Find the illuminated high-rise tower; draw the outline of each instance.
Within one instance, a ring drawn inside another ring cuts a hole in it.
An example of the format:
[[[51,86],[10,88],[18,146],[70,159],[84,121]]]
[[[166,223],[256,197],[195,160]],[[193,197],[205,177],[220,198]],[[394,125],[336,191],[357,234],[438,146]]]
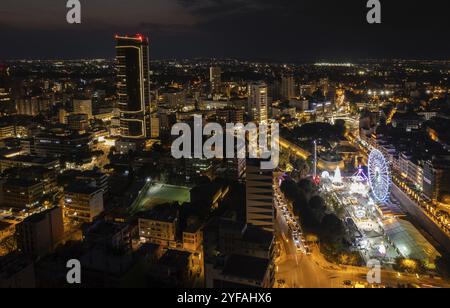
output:
[[[116,35],[116,50],[118,102],[120,111],[120,117],[121,137],[127,139],[142,140],[150,137],[150,106],[149,75],[149,45],[148,38],[138,35],[134,36],[122,36]]]
[[[248,110],[252,121],[259,124],[262,123],[267,123],[268,119],[268,108],[269,110],[268,101],[268,89],[266,84],[261,82],[262,83],[253,83],[249,85]]]

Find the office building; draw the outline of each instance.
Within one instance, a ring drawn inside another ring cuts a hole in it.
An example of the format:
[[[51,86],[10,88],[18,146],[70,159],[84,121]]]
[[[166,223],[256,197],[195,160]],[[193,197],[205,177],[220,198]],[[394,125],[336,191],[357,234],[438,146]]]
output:
[[[55,207],[49,210],[36,214],[32,215],[16,226],[16,235],[18,248],[21,253],[31,256],[34,258],[41,258],[51,253],[64,237],[64,229],[62,209],[59,207]]]
[[[203,233],[200,224],[194,224],[189,226],[183,230],[183,249],[190,252],[194,252],[198,251],[203,243]]]
[[[37,135],[34,139],[34,150],[37,156],[44,157],[55,157],[59,158],[64,157],[70,158],[79,156],[82,154],[86,154],[90,152],[91,140],[91,134],[79,134],[67,131],[62,131],[60,132],[49,132]]]
[[[108,175],[107,175],[99,170],[86,170],[75,176],[76,180],[82,182],[86,183],[86,185],[90,186],[94,186],[102,190],[103,194],[105,195],[109,190],[109,188]]]
[[[26,97],[18,98],[16,101],[16,108],[17,114],[21,115],[36,116],[49,110],[50,106],[50,100],[46,98],[35,96],[31,97]]]
[[[93,115],[92,106],[92,100],[88,99],[74,99],[73,102],[73,113],[78,114],[83,114],[87,115],[88,119],[92,119]]]
[[[240,109],[228,108],[224,108],[226,109],[220,109],[216,111],[217,122],[225,126],[226,124],[231,123],[237,124],[238,123],[244,123],[244,110]]]
[[[64,189],[64,213],[66,217],[75,221],[90,223],[94,221],[99,215],[103,213],[104,207],[103,191],[101,188],[93,186],[88,186],[81,183],[75,183]]]
[[[116,58],[117,66],[117,85],[118,103],[120,111],[120,119],[121,137],[127,139],[138,140],[147,139],[150,135],[150,98],[149,83],[149,44],[148,39],[139,34],[135,36],[116,36],[116,48],[117,54]]]
[[[168,108],[175,109],[180,109],[184,107],[186,102],[186,94],[185,90],[176,88],[169,88],[161,91],[161,103],[168,107]]]
[[[89,118],[87,114],[75,114],[75,113],[67,116],[66,124],[67,122],[67,124],[72,130],[80,132],[85,132],[89,130],[90,129],[90,125]]]
[[[424,177],[423,168],[420,161],[417,160],[413,155],[409,153],[404,152],[400,154],[398,161],[399,170],[403,178],[413,184],[419,191],[423,191],[423,181]]]
[[[248,112],[252,122],[259,123],[267,123],[268,119],[268,110],[269,106],[268,97],[268,91],[266,83],[253,83],[249,85],[248,106]]]
[[[2,203],[4,206],[17,208],[24,209],[33,207],[38,206],[44,194],[44,187],[42,182],[29,179],[21,179],[9,178],[3,185],[3,199]]]
[[[0,140],[4,139],[11,138],[15,137],[15,129],[13,125],[0,125]]]
[[[31,167],[41,167],[57,171],[60,169],[60,164],[59,160],[51,158],[32,156],[22,155],[18,155],[20,156],[16,156],[8,158],[0,158],[0,172],[3,172],[8,169],[18,167],[22,168]]]
[[[246,211],[247,223],[252,225],[261,227],[265,230],[272,231],[274,230],[274,206],[273,201],[274,197],[273,186],[273,170],[262,170],[260,165],[262,161],[258,160],[247,160],[246,171]]]
[[[138,221],[139,231],[139,236],[142,242],[146,242],[160,245],[164,247],[176,246],[176,241],[179,219],[179,213],[177,207],[165,204],[149,211],[141,214]]]
[[[37,181],[43,184],[43,194],[46,195],[56,194],[59,190],[57,182],[57,178],[58,172],[54,169],[50,169],[40,166],[33,166],[29,167],[21,168],[16,171],[17,177],[21,179],[27,179]]]
[[[424,162],[423,173],[423,193],[427,198],[435,203],[442,203],[448,206],[449,200],[447,200],[450,195],[450,178],[448,175],[450,171],[450,159],[445,157],[435,157],[431,159]]]
[[[274,257],[275,253],[275,244],[273,232],[266,231],[258,227],[252,226],[241,222],[223,218],[210,221],[208,225],[203,229],[204,236],[205,278],[205,287],[210,288],[270,288],[274,285],[275,275]]]
[[[84,242],[91,247],[101,248],[112,252],[125,253],[131,251],[132,247],[132,229],[128,223],[119,223],[105,220],[101,220],[84,228],[83,232]]]

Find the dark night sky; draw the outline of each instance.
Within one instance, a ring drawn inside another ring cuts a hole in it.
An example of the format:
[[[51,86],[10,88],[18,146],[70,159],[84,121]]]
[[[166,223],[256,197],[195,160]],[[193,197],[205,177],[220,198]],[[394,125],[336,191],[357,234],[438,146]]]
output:
[[[370,25],[366,23],[366,0],[82,0],[82,25],[68,25],[65,20],[66,12],[66,0],[0,0],[0,59],[25,58],[57,58],[114,57],[114,33],[143,33],[151,36],[151,58],[232,57],[258,59],[269,59],[286,61],[322,59],[350,60],[354,58],[382,57],[432,58],[450,59],[450,5],[448,0],[409,1],[405,0],[381,0],[383,25]]]

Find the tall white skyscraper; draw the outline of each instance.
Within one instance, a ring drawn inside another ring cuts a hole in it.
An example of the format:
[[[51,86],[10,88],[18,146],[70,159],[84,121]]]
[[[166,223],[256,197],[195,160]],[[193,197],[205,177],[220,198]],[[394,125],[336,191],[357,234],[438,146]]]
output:
[[[249,85],[248,107],[248,111],[252,121],[256,123],[267,123],[268,119],[268,108],[269,110],[268,101],[268,88],[265,83],[259,82],[261,83],[253,83]]]

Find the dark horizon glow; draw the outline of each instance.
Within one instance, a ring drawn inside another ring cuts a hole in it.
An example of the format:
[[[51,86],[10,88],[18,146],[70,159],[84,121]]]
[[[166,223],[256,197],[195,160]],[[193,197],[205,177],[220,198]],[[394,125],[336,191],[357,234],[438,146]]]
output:
[[[429,0],[426,5],[405,0],[382,1],[382,25],[368,25],[365,20],[367,9],[365,0],[332,1],[328,0],[302,0],[298,1],[282,0],[140,0],[120,1],[82,0],[82,25],[68,25],[65,20],[66,11],[65,1],[40,0],[32,2],[24,0],[3,0],[0,4],[0,40],[7,43],[0,48],[0,59],[55,59],[114,58],[114,34],[140,33],[150,37],[150,54],[152,59],[211,57],[223,58],[262,59],[289,61],[328,59],[386,58],[448,59],[450,54],[450,42],[447,38],[450,27],[447,1]]]

